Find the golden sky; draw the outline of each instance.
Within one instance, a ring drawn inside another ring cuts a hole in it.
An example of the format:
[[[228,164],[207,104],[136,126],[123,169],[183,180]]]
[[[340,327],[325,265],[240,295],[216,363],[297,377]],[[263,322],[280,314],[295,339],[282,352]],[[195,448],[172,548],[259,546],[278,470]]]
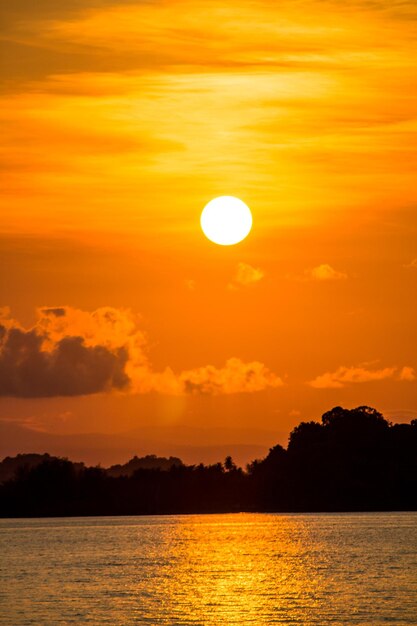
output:
[[[0,404],[1,454],[45,450],[92,462],[122,461],[130,454],[146,452],[181,454],[186,461],[215,460],[230,451],[243,463],[278,442],[285,444],[289,431],[301,420],[317,419],[332,406],[372,405],[396,422],[417,416],[417,187],[416,183],[417,87],[416,60],[417,10],[415,0],[302,0],[230,2],[207,1],[16,0],[1,7],[2,97],[0,276],[1,301]],[[206,202],[219,195],[236,195],[251,207],[254,223],[250,237],[234,247],[217,246],[203,237],[198,220]]]

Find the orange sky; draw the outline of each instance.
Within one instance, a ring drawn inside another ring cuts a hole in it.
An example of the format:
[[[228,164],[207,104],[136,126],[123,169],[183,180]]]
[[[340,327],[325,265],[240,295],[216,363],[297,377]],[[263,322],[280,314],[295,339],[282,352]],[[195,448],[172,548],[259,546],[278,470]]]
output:
[[[0,364],[0,456],[27,451],[48,451],[95,463],[122,461],[134,453],[180,454],[186,461],[217,460],[230,451],[241,464],[286,438],[298,421],[315,419],[333,406],[372,405],[395,422],[417,417],[417,246],[416,187],[417,76],[415,71],[417,10],[414,0],[351,1],[301,0],[234,2],[171,0],[153,2],[102,0],[17,0],[2,8],[2,102],[0,277],[2,317]],[[217,195],[236,195],[251,207],[254,223],[250,236],[239,245],[224,248],[211,243],[200,233],[199,218],[205,204]]]

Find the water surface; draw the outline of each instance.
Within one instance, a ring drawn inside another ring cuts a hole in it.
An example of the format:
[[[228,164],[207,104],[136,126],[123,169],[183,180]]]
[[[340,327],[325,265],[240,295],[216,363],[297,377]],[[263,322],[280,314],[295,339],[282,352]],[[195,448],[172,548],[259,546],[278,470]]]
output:
[[[417,624],[417,513],[372,513],[368,514],[254,514],[0,520],[0,623],[15,626],[29,625],[98,624],[125,625],[135,624],[164,625],[206,625],[335,624]]]

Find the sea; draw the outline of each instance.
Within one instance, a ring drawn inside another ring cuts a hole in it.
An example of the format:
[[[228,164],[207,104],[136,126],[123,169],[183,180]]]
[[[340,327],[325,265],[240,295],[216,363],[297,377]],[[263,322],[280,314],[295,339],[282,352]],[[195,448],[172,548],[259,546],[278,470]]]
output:
[[[387,625],[417,624],[417,513],[396,513],[280,514],[230,514],[115,517],[0,519],[0,623],[8,626],[85,624],[203,626],[294,624]]]

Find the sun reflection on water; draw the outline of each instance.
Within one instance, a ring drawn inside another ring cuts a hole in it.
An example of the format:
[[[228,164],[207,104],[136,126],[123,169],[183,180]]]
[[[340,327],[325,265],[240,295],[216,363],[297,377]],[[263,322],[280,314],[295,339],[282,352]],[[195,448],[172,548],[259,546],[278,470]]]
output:
[[[304,623],[316,604],[314,591],[318,583],[318,574],[309,567],[304,554],[307,542],[308,530],[296,518],[263,516],[261,524],[259,518],[254,524],[252,515],[242,515],[237,519],[233,515],[227,523],[227,515],[222,520],[206,518],[203,523],[195,523],[190,529],[188,520],[176,527],[177,541],[176,546],[177,560],[173,569],[167,601],[168,613],[175,613],[178,619],[193,620],[203,624],[268,624],[280,614],[285,615]]]
[[[0,548],[4,558],[0,562],[0,585],[10,624],[21,626],[28,624],[105,624],[125,626],[141,624],[175,626],[209,626],[289,624],[371,624],[377,626],[388,623],[415,624],[417,590],[413,547],[417,540],[416,513],[376,514],[300,515],[254,514],[28,520],[0,520]]]

